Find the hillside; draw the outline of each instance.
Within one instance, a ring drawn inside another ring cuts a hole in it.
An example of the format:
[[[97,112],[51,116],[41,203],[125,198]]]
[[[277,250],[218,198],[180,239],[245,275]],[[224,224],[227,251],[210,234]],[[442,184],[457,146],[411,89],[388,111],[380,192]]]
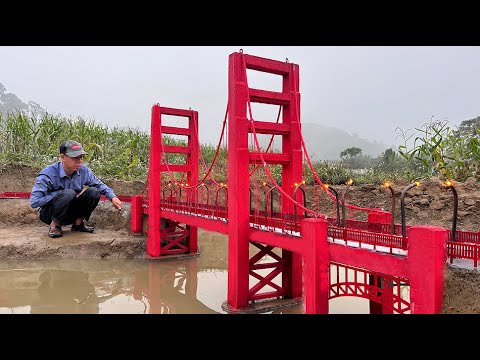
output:
[[[348,133],[345,131],[337,128],[308,123],[302,123],[302,131],[309,154],[316,160],[338,160],[341,152],[347,148],[356,147],[362,149],[362,154],[374,157],[380,156],[387,148],[392,147],[391,145],[386,145],[377,141],[373,142]]]
[[[307,148],[309,154],[313,160],[339,160],[341,152],[348,148],[354,147],[362,149],[362,155],[369,156],[373,158],[381,156],[384,151],[389,148],[394,148],[393,144],[389,146],[376,141],[374,142],[361,138],[356,135],[352,135],[343,130],[318,124],[306,123],[302,123],[302,132]],[[270,138],[269,136],[259,138],[260,145],[265,149],[268,145]],[[281,140],[276,137],[274,143],[274,147],[275,151],[280,151],[281,147]]]
[[[45,110],[37,103],[33,101],[24,102],[13,93],[7,93],[6,89],[1,82],[0,85],[0,114],[6,114],[12,112],[16,112],[21,111],[30,114],[44,114]]]

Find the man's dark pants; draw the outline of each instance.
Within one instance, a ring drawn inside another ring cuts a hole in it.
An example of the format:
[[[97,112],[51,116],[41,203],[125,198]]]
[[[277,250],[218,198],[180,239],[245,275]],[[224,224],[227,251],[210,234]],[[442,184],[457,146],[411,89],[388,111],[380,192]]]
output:
[[[54,198],[40,209],[39,216],[40,220],[45,223],[50,225],[52,220],[61,225],[73,224],[76,219],[83,218],[88,221],[91,214],[98,204],[101,195],[99,189],[94,187],[89,187],[86,191],[77,198],[77,194],[74,190],[68,189],[61,192]]]

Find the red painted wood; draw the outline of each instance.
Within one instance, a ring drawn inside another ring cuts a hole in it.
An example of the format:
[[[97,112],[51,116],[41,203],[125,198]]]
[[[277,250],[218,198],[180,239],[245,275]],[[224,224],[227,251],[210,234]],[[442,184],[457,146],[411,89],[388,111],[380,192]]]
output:
[[[339,244],[333,244],[331,242],[329,248],[331,261],[349,265],[360,268],[364,268],[374,272],[390,274],[397,277],[409,278],[409,273],[406,256],[397,255],[393,256],[387,253],[376,252],[368,249],[352,247]]]
[[[304,314],[328,314],[329,306],[328,307],[330,280],[329,278],[330,270],[330,266],[329,245],[327,241],[327,234],[328,222],[324,220],[310,218],[302,221],[304,245],[304,291],[303,295],[304,303]]]
[[[292,96],[289,92],[276,92],[257,89],[249,88],[250,96],[250,101],[253,103],[260,103],[274,105],[290,105]]]
[[[291,124],[276,123],[264,121],[255,121],[255,130],[257,134],[264,134],[283,135],[287,135],[289,134],[291,130]],[[249,123],[249,132],[252,133],[253,131],[251,126]]]
[[[167,126],[163,126],[162,125],[161,130],[163,134],[182,135],[187,136],[191,135],[192,131],[190,129],[177,127]]]
[[[250,228],[250,239],[261,243],[292,251],[298,253],[302,253],[303,246],[304,240],[300,237],[296,237],[283,235],[275,232],[271,232]]]
[[[188,147],[180,146],[172,146],[164,145],[164,149],[165,153],[179,153],[188,154],[190,151]]]
[[[247,69],[250,69],[273,74],[281,75],[285,75],[289,73],[291,69],[291,64],[288,63],[256,56],[247,54],[243,54]]]
[[[271,153],[262,153],[263,160],[268,164],[287,164],[291,162],[291,155],[289,154]],[[249,158],[250,163],[261,163],[261,158],[258,152],[254,152],[250,153]]]
[[[199,146],[198,131],[199,127],[198,122],[198,111],[191,111],[189,118],[189,129],[192,130],[188,140],[188,145],[189,153],[187,156],[186,163],[192,168],[187,174],[187,183],[191,186],[196,186],[199,181],[199,172],[198,168],[199,164]],[[187,239],[187,245],[189,253],[197,253],[198,249],[198,231],[197,227],[191,224],[187,224],[187,228],[189,232],[189,235]]]
[[[371,299],[369,302],[370,312],[372,314],[392,314],[394,309],[390,306],[391,304],[391,300],[393,297],[393,289],[388,282],[381,278],[377,278],[378,284],[382,289],[377,290],[381,295],[390,300],[387,304],[383,304],[377,301]],[[372,212],[368,213],[368,227],[369,231],[373,231],[378,225],[383,224],[391,224],[391,220],[392,216],[390,212],[380,211],[376,212]],[[368,280],[370,281],[376,278],[371,275]],[[375,285],[374,283],[369,285]]]
[[[176,189],[175,196],[178,197],[177,203],[191,203],[191,195],[198,183],[199,143],[197,131],[198,127],[198,111],[161,107],[157,104],[152,111],[152,126],[150,153],[150,161],[154,163],[155,169],[150,168],[149,174],[148,225],[147,253],[151,257],[158,257],[162,255],[185,252],[194,253],[198,252],[198,231],[196,226],[185,218],[186,227],[185,238],[181,238],[186,243],[185,247],[177,241],[175,250],[170,249],[171,245],[160,247],[162,233],[165,241],[165,230],[161,231],[160,227],[161,217],[161,208],[168,204],[168,199],[161,199],[165,194],[161,186],[162,173],[166,172],[168,177],[174,172],[186,173],[186,187],[182,189]],[[161,114],[188,117],[188,128],[161,126]],[[163,133],[169,134],[188,135],[188,143],[186,147],[180,146],[164,146],[162,137]],[[186,154],[186,161],[184,165],[162,163],[162,153],[177,153]],[[171,198],[171,207],[176,203]],[[178,223],[173,226],[179,228]]]
[[[282,83],[282,92],[288,95],[289,101],[288,106],[283,107],[282,116],[282,124],[288,124],[291,128],[290,133],[282,136],[282,154],[290,154],[291,162],[282,165],[282,188],[292,199],[295,188],[295,183],[301,183],[303,179],[303,155],[301,137],[298,124],[300,121],[300,98],[299,87],[300,81],[299,76],[299,67],[295,64],[288,64],[289,71],[283,76]],[[291,258],[291,260],[287,265],[287,270],[283,272],[283,283],[290,282],[291,284],[288,295],[294,298],[302,296],[302,259],[300,254],[296,253],[288,253],[287,250],[281,250],[285,257]],[[282,203],[282,213],[294,214],[294,204],[283,196]],[[302,203],[300,190],[298,191],[296,200]],[[277,67],[283,67],[283,64],[277,64]]]
[[[137,196],[132,196],[130,214],[130,229],[131,233],[141,234],[143,230],[143,214],[142,207],[143,197],[139,195],[135,195]]]
[[[446,260],[447,229],[433,226],[412,226],[407,232],[408,240],[408,258],[410,277],[410,290],[411,314],[437,314],[441,312],[443,295],[444,275],[444,271]]]
[[[229,236],[228,249],[228,282],[227,303],[234,309],[241,309],[248,306],[249,296],[249,205],[249,162],[248,139],[248,124],[246,116],[248,93],[246,82],[246,72],[240,53],[234,53],[229,55],[228,76],[228,171],[229,176],[228,197],[228,232]]]
[[[160,105],[156,104],[152,108],[151,129],[150,158],[149,163],[148,194],[149,208],[147,238],[147,254],[152,257],[156,257],[160,256],[160,226],[161,222],[160,215],[160,196],[161,188],[160,184],[161,164],[162,155],[161,146],[162,138]]]
[[[192,115],[190,110],[176,108],[166,107],[161,107],[160,109],[161,113],[165,115],[169,115],[185,117],[189,117]]]

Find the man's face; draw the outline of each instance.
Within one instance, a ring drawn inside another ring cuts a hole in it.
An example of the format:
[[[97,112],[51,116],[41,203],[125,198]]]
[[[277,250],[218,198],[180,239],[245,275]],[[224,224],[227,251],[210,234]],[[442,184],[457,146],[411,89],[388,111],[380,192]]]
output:
[[[76,171],[78,171],[83,163],[83,156],[85,155],[81,155],[77,157],[70,157],[64,154],[61,154],[61,157],[62,163],[66,173],[70,175],[71,174]]]

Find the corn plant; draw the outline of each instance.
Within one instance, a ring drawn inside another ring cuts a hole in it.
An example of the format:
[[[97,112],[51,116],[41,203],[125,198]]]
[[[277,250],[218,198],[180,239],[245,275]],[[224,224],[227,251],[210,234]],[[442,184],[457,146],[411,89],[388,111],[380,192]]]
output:
[[[411,135],[407,138],[403,132],[404,144],[398,147],[399,154],[410,163],[414,165],[415,160],[421,163],[426,176],[437,176],[442,179],[456,179],[461,182],[470,176],[475,176],[478,166],[478,162],[480,153],[478,149],[478,138],[474,137],[463,136],[457,131],[451,128],[447,120],[439,121],[431,119],[429,123],[424,124],[422,128],[415,128],[420,134],[415,137],[412,148],[408,149],[407,142],[411,139],[413,135]]]

